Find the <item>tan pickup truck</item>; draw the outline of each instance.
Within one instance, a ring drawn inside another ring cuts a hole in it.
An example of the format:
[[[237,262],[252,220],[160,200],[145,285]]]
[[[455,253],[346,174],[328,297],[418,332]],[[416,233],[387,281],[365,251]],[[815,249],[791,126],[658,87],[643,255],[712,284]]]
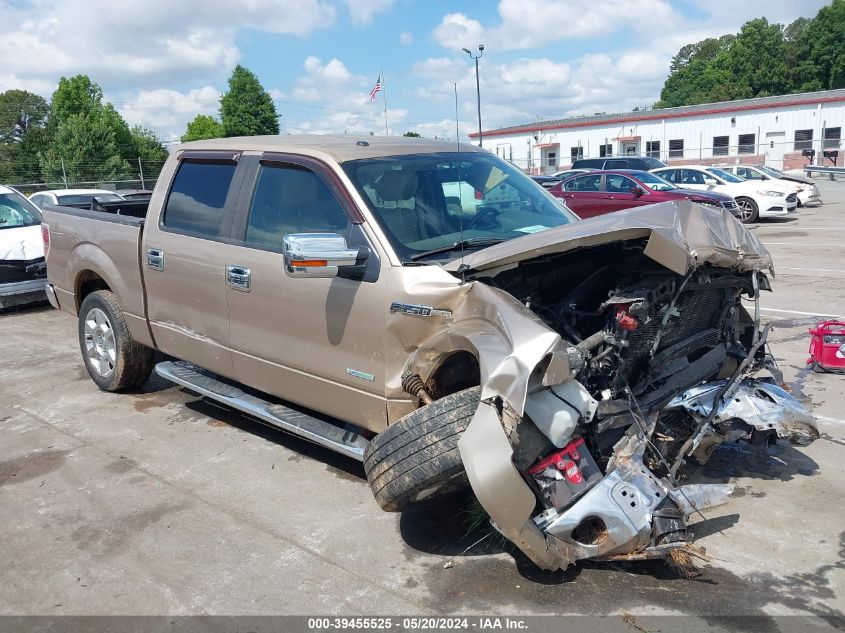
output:
[[[790,439],[802,444],[817,437],[814,416],[782,389],[753,306],[767,284],[770,256],[753,235],[723,211],[686,202],[663,204],[581,221],[521,171],[487,152],[468,145],[406,138],[278,136],[208,140],[180,146],[168,159],[149,202],[94,203],[91,211],[55,206],[43,210],[49,296],[53,305],[78,317],[79,344],[87,370],[99,388],[112,392],[142,384],[153,369],[162,377],[362,462],[377,502],[388,511],[469,484],[496,528],[543,568],[564,568],[580,559],[649,558],[667,556],[687,546],[687,520],[696,510],[725,501],[730,485],[679,485],[685,459],[705,461],[720,442]],[[154,349],[176,359],[153,365]]]

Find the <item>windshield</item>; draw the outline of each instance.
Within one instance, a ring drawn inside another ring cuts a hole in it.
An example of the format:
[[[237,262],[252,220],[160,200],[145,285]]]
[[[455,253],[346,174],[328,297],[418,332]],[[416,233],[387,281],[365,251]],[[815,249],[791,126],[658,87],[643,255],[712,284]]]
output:
[[[745,180],[737,176],[721,169],[715,168],[708,168],[707,171],[728,183],[740,183]]]
[[[784,175],[784,172],[778,170],[770,167],[762,165],[756,168],[772,178],[779,178]]]
[[[0,194],[0,230],[10,228],[14,228],[39,225],[41,222],[41,215],[39,210],[29,201],[21,195],[15,192]]]
[[[479,248],[573,222],[577,220],[562,204],[522,172],[494,155],[480,152],[454,152],[410,155],[357,160],[344,163],[343,167],[404,263],[424,259],[455,259],[457,251]]]
[[[667,180],[660,176],[649,172],[640,172],[636,174],[636,178],[643,184],[651,190],[661,191],[673,190],[679,188]]]
[[[91,193],[87,194],[77,194],[56,196],[59,205],[78,204],[89,204],[94,197],[101,202],[109,202],[122,200],[121,196],[111,193]]]

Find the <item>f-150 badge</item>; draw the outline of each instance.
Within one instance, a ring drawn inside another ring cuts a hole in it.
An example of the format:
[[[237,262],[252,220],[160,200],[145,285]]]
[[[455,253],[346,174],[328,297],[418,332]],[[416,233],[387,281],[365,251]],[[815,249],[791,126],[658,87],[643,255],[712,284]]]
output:
[[[452,314],[450,310],[444,310],[432,308],[433,307],[417,304],[408,304],[397,302],[393,302],[390,307],[390,313],[399,313],[409,315],[428,317],[431,316],[439,316],[450,317]]]

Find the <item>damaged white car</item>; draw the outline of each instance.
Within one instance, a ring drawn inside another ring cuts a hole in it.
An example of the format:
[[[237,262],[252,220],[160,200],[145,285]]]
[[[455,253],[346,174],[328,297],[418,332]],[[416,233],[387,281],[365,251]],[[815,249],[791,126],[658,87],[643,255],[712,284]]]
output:
[[[46,269],[40,224],[42,219],[39,210],[20,193],[8,187],[0,186],[0,309],[35,301],[45,301]]]

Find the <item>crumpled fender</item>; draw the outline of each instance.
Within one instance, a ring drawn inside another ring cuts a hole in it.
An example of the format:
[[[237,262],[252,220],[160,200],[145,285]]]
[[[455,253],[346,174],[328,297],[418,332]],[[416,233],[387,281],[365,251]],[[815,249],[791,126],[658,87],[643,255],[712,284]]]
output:
[[[571,378],[567,363],[560,361],[566,357],[567,343],[511,294],[475,281],[460,304],[453,307],[452,322],[419,345],[408,362],[409,369],[426,380],[444,357],[457,351],[469,351],[478,359],[481,373],[482,401],[500,396],[509,409],[508,415],[516,421],[522,417],[530,377],[539,363],[551,355],[560,362],[550,363],[548,371],[555,372],[543,384],[558,384]]]

